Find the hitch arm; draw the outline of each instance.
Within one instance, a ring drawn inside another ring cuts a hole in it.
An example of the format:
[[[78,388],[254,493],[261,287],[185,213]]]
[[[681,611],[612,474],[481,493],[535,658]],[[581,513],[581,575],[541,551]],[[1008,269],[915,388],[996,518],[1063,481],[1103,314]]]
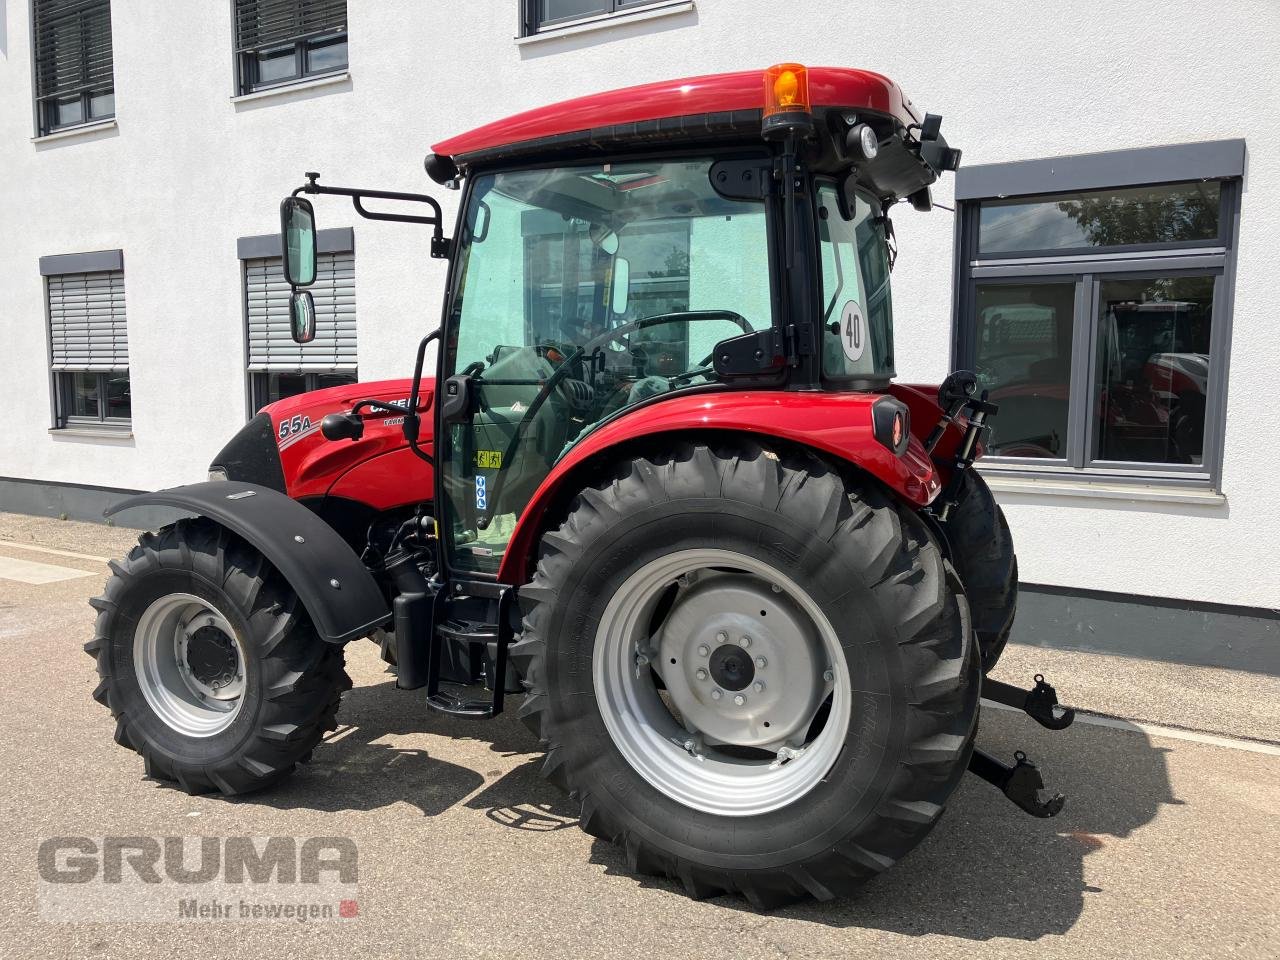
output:
[[[1059,706],[1055,689],[1046,682],[1043,674],[1035,674],[1035,686],[1029,691],[986,677],[982,681],[982,696],[992,701],[1022,710],[1043,726],[1052,730],[1061,730],[1071,725],[1075,718],[1075,709]]]
[[[1009,766],[982,750],[974,749],[969,762],[969,771],[995,786],[1020,808],[1029,814],[1038,818],[1050,818],[1060,812],[1066,799],[1061,793],[1056,793],[1046,801],[1040,801],[1039,793],[1044,787],[1042,776],[1034,764],[1020,751],[1015,752],[1015,765]]]

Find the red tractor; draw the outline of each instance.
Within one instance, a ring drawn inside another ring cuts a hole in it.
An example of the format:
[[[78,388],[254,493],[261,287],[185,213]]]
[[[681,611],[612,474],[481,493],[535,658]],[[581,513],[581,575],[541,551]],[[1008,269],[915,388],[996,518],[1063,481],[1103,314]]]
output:
[[[450,273],[440,325],[422,340],[411,380],[339,386],[270,404],[231,440],[211,465],[209,481],[135,497],[114,508],[165,504],[195,515],[143,537],[107,583],[90,644],[119,743],[142,754],[148,774],[192,791],[250,792],[285,778],[331,730],[345,689],[344,644],[368,636],[380,641],[403,690],[424,689],[427,707],[452,716],[495,717],[512,694],[547,755],[542,771],[579,803],[582,828],[623,845],[634,871],[677,878],[694,897],[737,891],[757,906],[844,894],[904,856],[933,827],[966,768],[977,772],[1034,815],[1051,816],[1061,807],[1020,752],[1012,766],[974,749],[980,695],[1020,707],[1050,728],[1072,721],[1041,677],[1029,692],[984,678],[1007,640],[1016,601],[1016,563],[1007,524],[973,464],[994,407],[969,373],[955,373],[938,389],[894,384],[891,205],[930,209],[930,183],[959,163],[932,114],[921,116],[892,81],[867,71],[785,66],[653,84],[543,107],[437,144],[425,165],[432,180],[463,193],[454,235],[445,237],[439,204],[428,196],[322,185],[314,173],[282,203],[282,240],[295,340],[314,337],[315,219],[309,196],[347,196],[362,217],[425,224]],[[422,376],[430,341],[439,340],[434,378]]]

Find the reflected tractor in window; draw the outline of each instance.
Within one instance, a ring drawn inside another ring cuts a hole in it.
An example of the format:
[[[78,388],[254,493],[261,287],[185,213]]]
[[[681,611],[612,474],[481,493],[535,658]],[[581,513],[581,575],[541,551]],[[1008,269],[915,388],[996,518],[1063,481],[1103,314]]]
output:
[[[633,872],[671,877],[696,898],[738,893],[758,907],[845,895],[904,856],[933,828],[967,768],[1038,817],[1062,808],[1022,752],[1008,764],[975,748],[980,696],[1022,709],[1055,730],[1073,719],[1041,676],[1029,691],[986,678],[1010,635],[1018,573],[1008,525],[974,466],[996,408],[974,375],[957,371],[939,388],[896,383],[890,277],[897,251],[889,211],[902,201],[928,212],[931,183],[960,162],[933,115],[919,115],[894,82],[868,71],[783,65],[766,70],[678,80],[585,97],[497,122],[438,144],[425,162],[431,180],[460,192],[456,225],[447,237],[440,202],[428,195],[332,186],[313,173],[281,204],[283,258],[296,340],[308,341],[322,324],[306,287],[316,279],[316,201],[348,198],[362,217],[428,228],[431,255],[448,265],[442,317],[419,344],[411,379],[335,386],[269,403],[215,457],[207,482],[136,497],[115,508],[174,506],[194,516],[145,535],[108,581],[90,644],[119,743],[142,754],[148,774],[190,790],[240,794],[274,785],[309,758],[338,720],[346,643],[372,637],[414,702],[449,717],[496,718],[511,705],[546,753],[543,774],[570,794],[586,831],[621,845]]]

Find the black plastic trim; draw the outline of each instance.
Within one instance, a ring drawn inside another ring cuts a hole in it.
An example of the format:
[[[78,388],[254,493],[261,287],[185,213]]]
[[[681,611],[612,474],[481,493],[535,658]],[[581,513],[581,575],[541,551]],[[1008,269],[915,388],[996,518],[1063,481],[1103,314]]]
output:
[[[903,403],[892,396],[884,396],[875,401],[872,406],[873,435],[884,446],[900,457],[904,454],[908,446],[911,434],[910,423],[910,409]],[[902,418],[902,433],[896,445],[893,439],[893,425],[895,417],[900,414]]]
[[[226,474],[228,480],[236,480],[261,485],[281,493],[287,493],[287,488],[270,414],[260,413],[252,419],[232,437],[213,459],[209,468],[221,468]]]
[[[378,585],[354,551],[335,530],[304,505],[266,486],[236,481],[212,481],[168,489],[129,498],[105,510],[104,517],[138,506],[160,505],[179,508],[215,520],[256,547],[297,593],[323,640],[337,645],[368,635],[392,616]]]

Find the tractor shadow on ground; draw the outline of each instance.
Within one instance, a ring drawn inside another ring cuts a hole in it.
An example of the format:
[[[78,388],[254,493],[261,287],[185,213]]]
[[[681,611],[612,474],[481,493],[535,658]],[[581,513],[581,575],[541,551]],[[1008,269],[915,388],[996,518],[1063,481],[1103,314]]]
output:
[[[426,817],[439,816],[485,785],[485,777],[477,770],[433,756],[426,749],[383,740],[429,734],[452,740],[480,740],[501,756],[511,756],[536,752],[536,741],[511,712],[488,722],[444,717],[428,712],[422,691],[398,691],[392,681],[356,687],[344,694],[338,716],[339,727],[314,749],[312,760],[272,790],[227,801],[291,810],[304,809],[328,812],[377,809],[404,801],[418,807]]]
[[[568,799],[562,791],[542,778],[540,771],[544,759],[540,754],[508,773],[466,803],[467,808],[482,810],[490,821],[505,827],[532,832],[549,832],[578,826],[578,804]]]
[[[1108,892],[1085,883],[1084,862],[1091,852],[1123,840],[1156,817],[1163,805],[1180,803],[1172,795],[1163,748],[1152,745],[1145,734],[1077,723],[1066,731],[1049,732],[1021,715],[986,708],[977,742],[986,750],[1010,762],[1015,749],[1023,749],[1041,768],[1048,788],[1067,794],[1067,805],[1057,818],[1042,821],[1024,814],[988,784],[966,775],[936,829],[916,850],[853,897],[829,903],[805,902],[775,911],[769,916],[834,926],[873,929],[914,936],[937,934],[979,941],[1002,938],[1031,941],[1068,932],[1082,915],[1088,899]],[[629,876],[621,849],[599,840],[592,847],[592,859],[610,875]],[[684,896],[679,887],[665,880],[638,878],[633,881]],[[736,895],[711,901],[726,908],[756,912]]]

